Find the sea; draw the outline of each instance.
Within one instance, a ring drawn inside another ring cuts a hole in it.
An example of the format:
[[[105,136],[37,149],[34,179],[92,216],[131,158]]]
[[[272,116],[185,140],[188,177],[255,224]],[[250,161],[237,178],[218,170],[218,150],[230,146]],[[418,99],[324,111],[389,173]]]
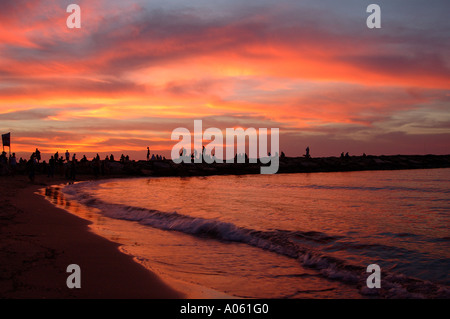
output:
[[[42,194],[55,205],[91,222],[91,231],[120,244],[121,251],[133,256],[135,260],[180,290],[190,292],[193,298],[310,298],[317,299],[342,298],[349,299],[372,298],[450,298],[450,168],[442,169],[427,169],[372,171],[193,177],[156,177],[111,179],[79,182],[68,185],[56,185],[42,190]],[[373,287],[375,275],[380,279],[380,288]],[[378,265],[380,272],[375,274],[368,265]]]

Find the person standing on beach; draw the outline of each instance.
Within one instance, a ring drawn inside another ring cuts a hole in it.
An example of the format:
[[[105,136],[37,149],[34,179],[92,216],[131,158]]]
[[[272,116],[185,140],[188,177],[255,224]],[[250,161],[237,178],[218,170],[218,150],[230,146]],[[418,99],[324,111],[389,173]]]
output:
[[[149,161],[150,157],[150,151],[148,146],[147,148],[147,161]]]
[[[70,160],[70,154],[67,149],[65,154],[66,160],[66,162],[69,162]]]

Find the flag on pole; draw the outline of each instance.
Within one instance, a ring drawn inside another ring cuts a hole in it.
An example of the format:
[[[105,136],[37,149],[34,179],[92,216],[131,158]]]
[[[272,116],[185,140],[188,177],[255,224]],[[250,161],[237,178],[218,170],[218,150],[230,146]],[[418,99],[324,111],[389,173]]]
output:
[[[3,147],[7,146],[10,147],[10,133],[5,133],[7,134],[2,134],[2,139]]]

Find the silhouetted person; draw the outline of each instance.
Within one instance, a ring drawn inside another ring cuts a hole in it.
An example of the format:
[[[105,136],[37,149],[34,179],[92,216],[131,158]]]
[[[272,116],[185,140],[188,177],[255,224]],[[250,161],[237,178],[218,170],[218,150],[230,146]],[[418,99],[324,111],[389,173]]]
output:
[[[70,160],[70,154],[67,149],[65,153],[66,161],[67,162],[71,161]]]
[[[57,161],[58,163],[58,169],[61,176],[65,175],[64,174],[64,160],[62,155]]]
[[[37,147],[35,153],[35,154],[37,162],[39,163],[41,159],[41,153],[38,149]]]
[[[95,177],[98,177],[100,173],[100,162],[95,156],[92,162],[94,173]]]
[[[31,182],[34,182],[35,177],[36,161],[35,157],[35,153],[33,153],[30,158],[31,159],[27,162],[27,166],[29,174],[29,178]]]
[[[310,152],[309,145],[306,149],[306,154],[304,155],[306,158],[310,158],[311,156],[310,157]]]
[[[3,151],[0,156],[0,175],[6,175],[8,172],[8,160],[6,152]]]
[[[344,158],[344,152],[342,152],[340,156],[342,158]]]
[[[103,173],[104,175],[109,174],[109,161],[108,156],[104,159],[106,160],[102,163],[104,165],[102,165],[103,167]]]
[[[349,154],[350,153],[346,152],[345,157],[348,158],[349,158]]]
[[[7,172],[7,164],[8,160],[7,157],[6,152],[3,151],[0,156],[0,175],[6,174]]]
[[[282,150],[281,155],[280,157],[282,158],[285,158],[285,154]]]
[[[114,162],[114,156],[112,153],[110,156],[110,161],[113,162]]]
[[[10,156],[9,162],[11,170],[11,173],[14,177],[16,170],[17,166],[17,162],[16,158],[15,153],[12,153],[12,156]]]
[[[55,161],[54,156],[51,156],[50,160],[49,161],[48,173],[48,177],[52,177],[54,176],[55,166]]]
[[[1,154],[0,158],[0,162],[3,164],[7,164],[7,154],[4,150]]]
[[[187,161],[188,157],[186,154],[186,150],[183,146],[180,151],[180,157],[182,161]]]
[[[48,174],[48,165],[44,159],[42,163],[40,167],[38,163],[38,168],[41,167],[42,167],[42,171],[44,174]]]
[[[76,178],[76,161],[74,158],[70,164],[70,178],[71,180],[75,180]],[[75,157],[75,154],[74,155]]]
[[[150,159],[150,150],[148,146],[147,148],[147,161],[151,160]]]

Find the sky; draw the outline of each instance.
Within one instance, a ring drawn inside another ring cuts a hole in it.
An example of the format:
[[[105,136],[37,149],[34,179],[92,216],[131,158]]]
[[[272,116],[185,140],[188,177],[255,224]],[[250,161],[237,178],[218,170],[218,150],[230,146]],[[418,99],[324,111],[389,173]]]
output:
[[[176,141],[171,140],[171,132],[178,127],[193,129],[194,120],[203,120],[203,128],[280,128],[280,150],[288,156],[301,156],[308,145],[312,156],[339,156],[342,151],[351,155],[438,154],[450,154],[450,37],[449,1],[347,0],[262,0],[157,1],[119,0],[1,0],[0,6],[0,133],[11,132],[11,151],[27,158],[36,147],[43,153],[76,152],[80,159],[82,154],[129,154],[132,159],[145,159],[147,146],[154,152],[168,157]],[[376,2],[381,8],[381,29],[368,29],[366,6]],[[81,7],[81,29],[68,29],[66,7],[73,2]]]

